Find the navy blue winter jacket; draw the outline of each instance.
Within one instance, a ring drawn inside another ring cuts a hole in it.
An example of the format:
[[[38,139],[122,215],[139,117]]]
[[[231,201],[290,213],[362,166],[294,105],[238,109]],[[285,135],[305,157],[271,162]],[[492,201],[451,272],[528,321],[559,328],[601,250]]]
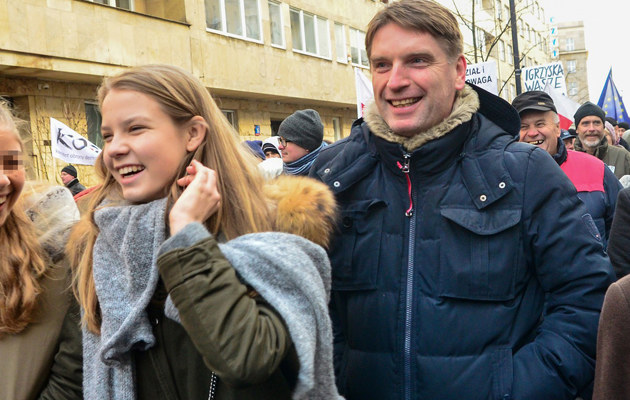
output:
[[[519,120],[515,110],[498,97],[483,95],[480,111],[469,121],[407,155],[401,146],[375,136],[361,118],[353,124],[351,136],[323,150],[310,174],[328,184],[337,196],[341,214],[338,233],[329,252],[333,269],[331,313],[335,330],[335,364],[339,389],[348,400],[475,399],[572,399],[593,381],[597,321],[605,292],[613,277],[611,265],[603,252],[595,225],[566,176],[550,156],[541,149],[515,141],[509,132],[518,132]]]

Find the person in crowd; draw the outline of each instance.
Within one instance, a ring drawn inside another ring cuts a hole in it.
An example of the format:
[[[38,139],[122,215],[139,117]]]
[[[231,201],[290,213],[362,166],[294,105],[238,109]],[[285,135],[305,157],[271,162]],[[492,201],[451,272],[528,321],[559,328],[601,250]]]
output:
[[[262,145],[262,149],[267,159],[272,158],[282,158],[281,153],[279,149],[279,136],[273,136],[263,141]]]
[[[323,150],[309,174],[327,183],[336,195],[341,215],[329,253],[333,278],[330,309],[335,331],[335,358],[338,388],[347,400],[440,399],[573,399],[593,381],[597,324],[605,290],[613,279],[612,268],[604,252],[598,230],[565,174],[543,149],[513,141],[520,128],[517,111],[500,98],[466,83],[462,35],[456,18],[448,9],[433,0],[404,0],[388,3],[369,23],[366,34],[366,48],[372,75],[374,102],[367,107],[365,118],[354,122],[350,135]]]
[[[629,142],[630,138],[630,125],[626,122],[620,122],[617,127],[620,135],[627,142]]]
[[[70,193],[60,186],[25,184],[24,146],[18,133],[17,123],[5,103],[0,103],[0,358],[0,399],[31,400],[41,395],[48,399],[81,399],[80,385],[68,385],[72,396],[54,396],[54,390],[44,389],[50,375],[54,357],[62,349],[67,349],[60,334],[63,321],[71,299],[71,293],[67,290],[70,283],[70,270],[63,251],[70,228],[78,218],[78,211]]]
[[[560,126],[560,120],[554,102],[548,94],[542,91],[528,91],[517,96],[512,103],[513,107],[518,111],[521,120],[520,141],[534,145],[548,152],[569,178],[576,188],[578,197],[582,200],[593,219],[601,235],[604,250],[607,244],[615,210],[617,196],[622,187],[620,183],[611,170],[607,168],[602,161],[588,154],[567,149],[563,141]]]
[[[630,382],[628,378],[630,374],[630,363],[627,359],[630,355],[630,279],[628,267],[627,247],[622,251],[617,246],[628,245],[629,232],[627,223],[630,218],[630,187],[620,191],[618,202],[618,208],[613,225],[613,229],[610,246],[616,256],[610,255],[618,276],[625,276],[610,286],[606,294],[599,324],[597,340],[597,358],[594,387],[593,400],[624,400],[630,398]],[[617,234],[623,235],[618,239]],[[620,223],[626,223],[623,227]]]
[[[310,168],[322,149],[327,145],[323,143],[324,129],[319,113],[311,109],[306,109],[297,111],[282,121],[278,130],[279,142],[278,148],[281,152],[284,165],[284,173],[291,175],[308,175]]]
[[[247,140],[243,142],[244,146],[256,157],[258,162],[262,162],[267,158],[262,150],[262,141],[258,140]]]
[[[254,163],[237,140],[237,136],[201,82],[181,68],[157,65],[131,68],[104,81],[98,92],[104,147],[96,165],[104,184],[91,194],[90,208],[73,231],[69,254],[76,270],[75,282],[83,317],[83,383],[85,399],[135,399],[177,398],[182,399],[338,399],[332,366],[332,333],[327,307],[331,270],[324,249],[309,238],[325,246],[335,217],[333,196],[325,185],[305,177],[285,177],[299,183],[288,185],[301,199],[302,211],[291,197],[288,205],[265,194]],[[302,236],[273,230],[294,232]]]
[[[60,175],[61,179],[63,183],[71,192],[73,196],[77,195],[82,191],[86,189],[78,180],[78,175],[77,171],[75,167],[71,165],[67,165],[61,170]]]
[[[574,150],[574,148],[573,144],[576,137],[575,132],[576,131],[571,132],[570,130],[561,129],[560,139],[562,140],[564,145],[567,150]]]
[[[625,188],[619,192],[616,209],[611,228],[610,235],[611,235],[608,246],[608,254],[618,279],[630,274],[630,188]]]
[[[574,115],[576,130],[578,137],[573,144],[576,151],[585,152],[598,158],[604,162],[613,172],[618,179],[625,175],[630,174],[630,153],[622,148],[614,146],[609,146],[608,141],[605,136],[604,129],[605,112],[600,107],[595,104],[590,102],[586,102],[580,106]]]
[[[617,120],[611,117],[605,117],[605,121],[608,121],[613,127],[615,136],[617,137],[617,141],[615,144],[620,146],[629,151],[630,151],[630,146],[626,140],[624,139],[623,135],[625,131],[625,128],[620,127],[620,125],[617,121]],[[628,124],[622,123],[623,124],[627,125]]]

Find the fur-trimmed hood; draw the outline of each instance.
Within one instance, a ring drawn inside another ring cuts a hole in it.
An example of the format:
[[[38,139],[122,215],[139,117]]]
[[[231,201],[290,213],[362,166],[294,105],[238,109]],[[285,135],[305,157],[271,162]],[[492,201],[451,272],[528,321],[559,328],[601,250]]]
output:
[[[264,192],[270,202],[274,217],[274,230],[301,236],[327,249],[327,247],[336,222],[337,210],[334,196],[326,184],[308,177],[300,176],[281,175],[277,178],[266,182],[264,186]]]
[[[431,140],[438,139],[454,129],[457,126],[470,120],[473,114],[478,111],[480,104],[479,97],[472,87],[466,85],[463,90],[459,91],[456,97],[451,114],[441,123],[431,128],[427,131],[421,132],[410,138],[398,135],[394,133],[380,114],[376,106],[375,102],[369,103],[364,119],[371,131],[377,136],[390,142],[402,144],[407,151],[412,151],[420,147]]]

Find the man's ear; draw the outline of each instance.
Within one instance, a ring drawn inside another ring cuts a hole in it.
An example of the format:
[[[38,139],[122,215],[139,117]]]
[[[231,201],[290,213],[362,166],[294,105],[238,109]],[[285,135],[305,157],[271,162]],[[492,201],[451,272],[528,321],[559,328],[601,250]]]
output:
[[[198,148],[205,138],[208,130],[207,125],[203,117],[199,116],[194,116],[188,123],[186,130],[187,138],[186,148],[188,152],[193,152]]]
[[[465,87],[466,81],[466,73],[467,63],[465,57],[461,54],[456,61],[456,81],[455,86],[456,90],[461,90]]]

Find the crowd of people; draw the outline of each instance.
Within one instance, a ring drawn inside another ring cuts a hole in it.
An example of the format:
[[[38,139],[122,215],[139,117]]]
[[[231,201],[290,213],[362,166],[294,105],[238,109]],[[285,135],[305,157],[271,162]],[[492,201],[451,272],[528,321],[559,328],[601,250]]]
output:
[[[574,130],[562,130],[554,100],[541,90],[522,93],[510,103],[467,82],[462,34],[453,13],[433,0],[402,0],[388,4],[372,18],[365,36],[375,98],[346,138],[328,145],[319,113],[312,109],[298,110],[282,122],[275,137],[242,143],[201,81],[180,68],[164,65],[138,66],[104,79],[98,91],[104,147],[95,164],[101,184],[87,189],[79,183],[77,169],[69,164],[59,173],[64,186],[26,181],[26,152],[19,133],[19,122],[3,102],[0,111],[0,398],[8,400],[53,399],[307,399],[311,400],[422,399],[629,399],[630,362],[625,359],[630,347],[630,252],[630,177],[629,124],[612,120],[596,105],[587,101],[574,113]]]

